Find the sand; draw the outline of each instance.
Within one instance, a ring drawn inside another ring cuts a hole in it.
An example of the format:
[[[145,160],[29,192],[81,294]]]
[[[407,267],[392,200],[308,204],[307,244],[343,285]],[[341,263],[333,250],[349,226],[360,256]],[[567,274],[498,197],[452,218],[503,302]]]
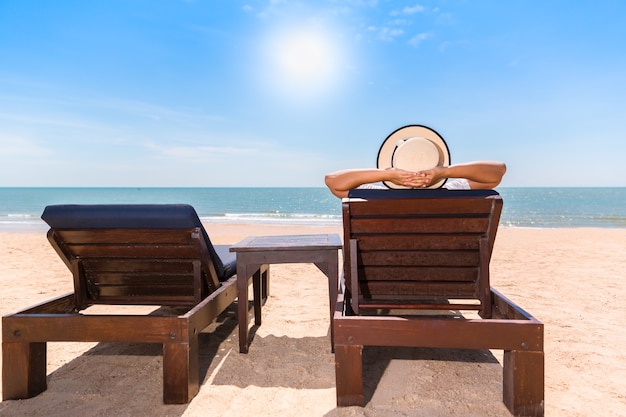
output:
[[[199,394],[187,405],[163,405],[161,346],[144,344],[77,343],[48,343],[48,390],[29,400],[0,402],[1,416],[284,416],[510,416],[502,403],[501,352],[388,348],[365,348],[366,407],[335,408],[334,358],[330,350],[326,277],[311,264],[289,264],[272,266],[272,293],[263,310],[263,325],[256,329],[249,355],[239,354],[235,310],[231,309],[201,334],[201,385]],[[626,316],[626,229],[500,229],[492,262],[492,285],[545,323],[545,395],[547,416],[626,416],[626,334],[623,321]],[[45,233],[0,233],[0,313],[4,315],[72,290],[71,275],[45,239]],[[215,243],[233,243],[248,235],[340,233],[340,228],[210,224],[206,227]]]

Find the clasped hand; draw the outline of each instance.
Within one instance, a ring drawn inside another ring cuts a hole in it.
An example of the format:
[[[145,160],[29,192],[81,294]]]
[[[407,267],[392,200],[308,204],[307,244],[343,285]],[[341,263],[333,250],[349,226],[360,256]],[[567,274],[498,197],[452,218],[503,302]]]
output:
[[[443,170],[443,167],[439,166],[431,169],[418,171],[409,171],[390,167],[389,172],[391,175],[390,181],[398,185],[411,188],[424,188],[441,179],[441,174]]]

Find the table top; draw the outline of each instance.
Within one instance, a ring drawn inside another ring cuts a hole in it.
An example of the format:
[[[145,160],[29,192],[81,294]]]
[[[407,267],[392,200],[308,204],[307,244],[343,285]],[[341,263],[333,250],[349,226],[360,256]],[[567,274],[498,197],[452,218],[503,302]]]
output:
[[[311,235],[286,235],[264,236],[249,236],[230,247],[230,252],[249,252],[274,250],[317,250],[342,249],[342,243],[339,234],[313,234]]]

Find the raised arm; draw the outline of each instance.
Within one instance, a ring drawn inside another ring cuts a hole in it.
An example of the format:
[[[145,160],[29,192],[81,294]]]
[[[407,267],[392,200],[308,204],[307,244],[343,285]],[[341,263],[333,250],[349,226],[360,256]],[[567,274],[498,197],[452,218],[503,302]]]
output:
[[[439,167],[429,170],[420,171],[416,174],[426,177],[424,187],[443,178],[462,178],[467,179],[471,189],[490,189],[494,188],[501,182],[502,178],[506,172],[506,166],[504,163],[495,161],[478,161],[452,165],[448,167]]]
[[[466,178],[472,189],[490,189],[496,187],[501,181],[506,171],[506,166],[503,162],[489,161],[478,161],[444,167],[440,166],[429,170],[414,172],[397,169],[354,169],[337,171],[326,175],[325,182],[330,191],[339,198],[347,197],[349,190],[365,184],[383,181],[389,181],[402,186],[413,188],[419,188],[424,187],[443,178]]]
[[[340,198],[347,197],[349,190],[364,184],[380,182],[381,181],[390,181],[396,184],[408,187],[423,187],[427,178],[425,174],[397,169],[352,169],[348,170],[343,170],[325,175],[325,182],[327,186],[334,195]]]

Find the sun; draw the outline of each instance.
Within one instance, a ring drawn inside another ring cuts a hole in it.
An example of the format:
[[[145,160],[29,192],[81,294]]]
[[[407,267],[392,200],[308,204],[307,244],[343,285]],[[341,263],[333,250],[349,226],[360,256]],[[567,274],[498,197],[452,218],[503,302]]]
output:
[[[271,88],[272,93],[278,93],[292,97],[309,99],[315,96],[321,96],[339,84],[342,75],[343,59],[339,39],[329,29],[314,27],[291,27],[276,31],[269,36],[264,49],[265,69],[261,83]]]
[[[300,83],[317,83],[322,82],[332,76],[336,60],[332,46],[327,38],[317,33],[311,32],[303,32],[299,33],[295,33],[282,39],[277,43],[275,53],[276,63],[280,72],[286,77],[293,82]]]

